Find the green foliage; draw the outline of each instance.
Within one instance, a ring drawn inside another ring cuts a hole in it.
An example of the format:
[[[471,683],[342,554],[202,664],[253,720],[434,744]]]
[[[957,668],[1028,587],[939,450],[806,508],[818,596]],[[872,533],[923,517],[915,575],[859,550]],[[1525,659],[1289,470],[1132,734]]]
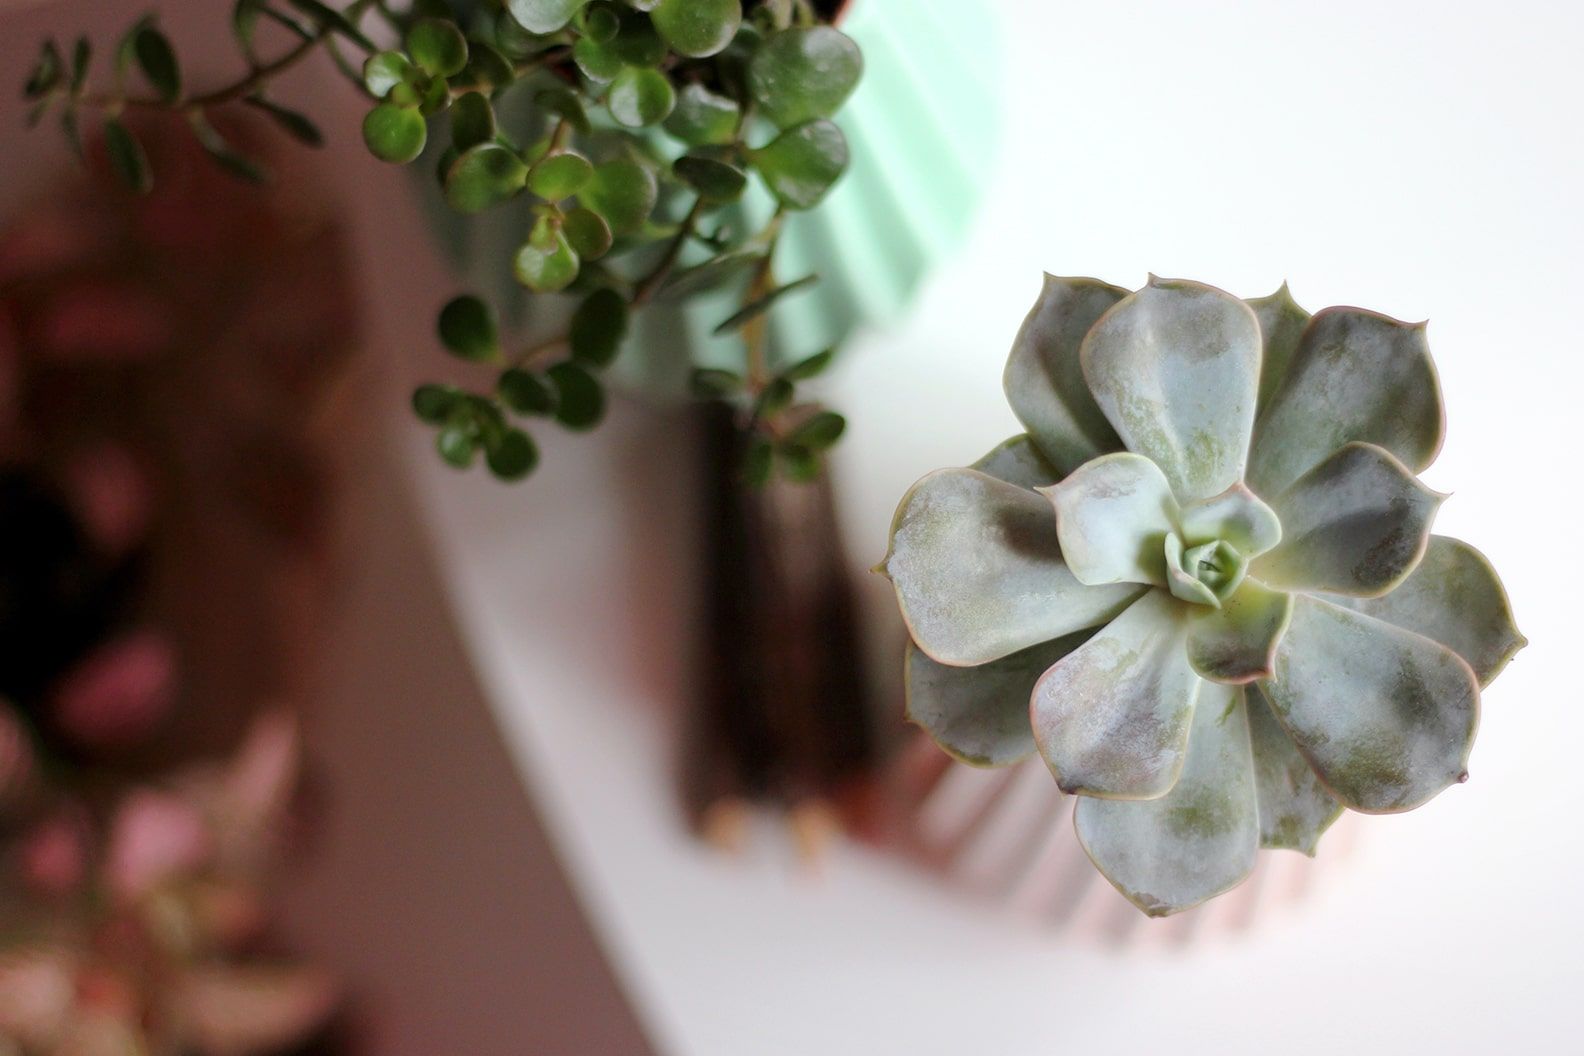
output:
[[[699,398],[729,401],[756,438],[749,444],[749,479],[766,480],[777,470],[799,480],[819,471],[821,453],[842,433],[843,419],[802,398],[797,388],[829,365],[831,349],[807,356],[778,371],[768,365],[766,317],[781,299],[815,281],[777,282],[772,265],[785,211],[817,206],[847,167],[847,142],[831,119],[856,87],[863,65],[856,45],[799,0],[495,0],[461,15],[443,0],[388,5],[374,0],[234,0],[229,24],[248,71],[236,81],[207,90],[186,78],[176,51],[151,15],[135,21],[115,43],[103,86],[94,86],[91,42],[44,42],[23,86],[31,123],[55,112],[69,141],[80,150],[81,111],[102,122],[109,167],[125,185],[142,193],[155,179],[130,117],[179,116],[216,163],[242,178],[264,179],[263,169],[228,142],[216,111],[240,103],[303,145],[323,145],[325,133],[272,83],[299,61],[327,55],[369,100],[361,137],[371,155],[390,164],[409,165],[426,152],[432,120],[444,114],[443,136],[423,165],[437,174],[447,205],[463,214],[479,213],[510,200],[524,201],[528,219],[507,264],[531,297],[577,297],[571,314],[528,312],[530,318],[571,318],[568,327],[521,350],[489,304],[468,294],[440,307],[436,336],[452,355],[496,372],[486,392],[450,384],[424,384],[413,393],[413,413],[434,430],[439,457],[460,469],[482,462],[499,479],[516,480],[533,473],[541,455],[527,424],[587,430],[602,419],[607,398],[600,374],[621,354],[634,315],[657,298],[675,302],[734,287],[742,297],[716,331],[742,340],[742,370],[703,369],[692,377]],[[761,230],[746,228],[736,210],[755,171],[781,208]],[[500,92],[517,87],[530,112],[506,123],[496,115]]]

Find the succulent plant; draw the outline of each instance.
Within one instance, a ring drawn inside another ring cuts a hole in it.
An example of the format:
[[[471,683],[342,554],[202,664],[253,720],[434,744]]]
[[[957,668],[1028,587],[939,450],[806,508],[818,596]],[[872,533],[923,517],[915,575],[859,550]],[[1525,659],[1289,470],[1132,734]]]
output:
[[[927,474],[901,500],[885,564],[912,639],[906,663],[908,714],[954,756],[980,766],[1005,766],[1039,752],[1063,790],[1077,795],[1076,834],[1096,866],[1133,904],[1154,917],[1181,911],[1233,887],[1250,873],[1259,847],[1315,852],[1318,839],[1344,808],[1376,814],[1411,810],[1466,776],[1481,691],[1523,645],[1498,576],[1474,547],[1429,531],[1443,498],[1415,479],[1440,450],[1444,413],[1423,327],[1350,307],[1308,314],[1283,289],[1247,302],[1199,282],[1154,279],[1134,293],[1098,281],[1050,277],[1016,338],[1004,375],[1008,401],[1026,430],[969,467]]]

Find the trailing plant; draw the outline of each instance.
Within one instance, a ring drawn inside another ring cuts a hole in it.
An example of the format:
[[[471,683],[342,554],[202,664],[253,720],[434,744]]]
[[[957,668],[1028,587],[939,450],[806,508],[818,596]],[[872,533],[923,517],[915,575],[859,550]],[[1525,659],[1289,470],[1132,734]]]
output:
[[[729,401],[752,441],[743,473],[757,484],[779,469],[793,479],[813,478],[846,424],[840,415],[801,399],[797,386],[829,365],[830,349],[779,358],[770,350],[767,312],[818,279],[813,275],[777,277],[774,253],[788,214],[817,207],[848,166],[848,144],[832,119],[859,82],[863,64],[858,48],[807,0],[419,0],[402,9],[380,0],[330,6],[315,0],[237,0],[231,24],[248,71],[228,85],[192,91],[175,50],[153,15],[138,19],[97,67],[91,41],[79,37],[68,51],[48,40],[24,88],[35,124],[53,111],[77,153],[84,153],[82,123],[97,118],[110,167],[131,190],[147,193],[155,178],[131,114],[164,115],[181,120],[217,163],[243,179],[265,180],[265,168],[230,143],[212,115],[231,106],[251,108],[310,147],[324,142],[317,124],[275,97],[277,78],[310,57],[324,55],[369,99],[362,139],[373,156],[400,166],[433,154],[445,202],[460,214],[478,214],[527,197],[532,217],[511,260],[499,261],[539,301],[560,295],[578,299],[564,332],[517,345],[502,330],[497,307],[470,293],[457,296],[438,309],[437,337],[452,356],[490,367],[494,384],[479,392],[449,381],[420,386],[412,395],[413,412],[434,429],[439,456],[460,469],[482,460],[502,480],[525,478],[540,460],[527,424],[547,420],[578,432],[598,425],[606,405],[603,372],[623,349],[631,315],[656,301],[680,302],[734,283],[743,290],[739,306],[714,329],[743,340],[741,369],[697,369],[692,384],[699,398]],[[776,203],[768,222],[749,226],[742,204],[752,175]],[[499,105],[508,93],[522,93],[532,102],[526,119],[508,120]],[[268,53],[266,34],[289,42]]]

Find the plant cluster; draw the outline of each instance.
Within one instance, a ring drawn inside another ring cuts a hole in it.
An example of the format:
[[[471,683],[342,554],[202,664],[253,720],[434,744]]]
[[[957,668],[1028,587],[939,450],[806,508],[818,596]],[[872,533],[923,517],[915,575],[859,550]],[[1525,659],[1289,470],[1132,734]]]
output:
[[[35,123],[53,109],[79,153],[82,114],[99,114],[110,167],[134,190],[147,192],[154,177],[129,111],[181,114],[204,149],[230,172],[263,180],[265,169],[228,142],[209,115],[226,104],[246,104],[311,146],[324,140],[314,122],[271,96],[274,79],[313,53],[325,53],[371,102],[361,132],[373,156],[402,166],[432,155],[446,204],[473,215],[527,197],[532,217],[508,266],[533,295],[577,297],[566,332],[517,348],[503,332],[496,308],[472,293],[453,298],[438,311],[438,338],[456,358],[492,367],[493,383],[481,392],[450,383],[424,384],[412,396],[417,417],[434,427],[439,455],[457,468],[482,460],[502,480],[532,473],[540,454],[524,423],[548,418],[573,431],[597,425],[606,405],[602,373],[622,350],[632,313],[657,300],[679,301],[735,284],[742,302],[714,331],[740,335],[745,350],[741,370],[699,369],[693,376],[698,397],[731,401],[751,436],[745,476],[760,483],[779,467],[795,480],[813,477],[846,424],[840,415],[799,399],[797,385],[830,364],[830,349],[772,357],[766,314],[779,300],[818,281],[814,274],[778,281],[773,255],[788,214],[816,207],[848,166],[847,142],[832,119],[859,82],[863,64],[858,48],[807,0],[416,0],[405,9],[370,0],[333,8],[316,0],[237,0],[231,21],[249,72],[232,84],[199,94],[187,91],[175,49],[152,16],[137,21],[115,47],[109,88],[93,87],[91,43],[79,37],[68,55],[49,40],[25,87]],[[775,204],[766,224],[748,224],[750,177],[755,175]],[[293,40],[285,51],[265,59],[258,39],[267,24]],[[500,103],[511,92],[532,101],[525,121],[506,120]],[[129,86],[135,70],[151,91],[142,95]]]

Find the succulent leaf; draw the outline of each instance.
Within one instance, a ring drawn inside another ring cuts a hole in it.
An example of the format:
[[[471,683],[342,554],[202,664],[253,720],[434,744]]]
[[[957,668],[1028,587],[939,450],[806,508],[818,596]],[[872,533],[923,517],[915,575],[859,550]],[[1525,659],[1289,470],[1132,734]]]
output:
[[[1164,916],[1187,909],[1236,886],[1252,872],[1261,835],[1249,727],[1241,689],[1206,683],[1195,711],[1187,756],[1179,779],[1164,797],[1138,803],[1082,797],[1075,807],[1075,829],[1085,850],[1102,873],[1128,899],[1150,916]]]
[[[1166,585],[1165,539],[1177,531],[1179,508],[1162,471],[1147,458],[1127,451],[1094,458],[1051,488],[1041,489],[1055,508],[1058,535],[1064,559],[1077,580],[1089,586],[1123,582]]]
[[[1085,377],[1098,404],[1129,450],[1150,458],[1162,469],[1179,501],[1189,502],[1219,494],[1242,479],[1253,422],[1260,366],[1261,338],[1257,320],[1246,304],[1223,291],[1195,282],[1152,279],[1149,285],[1118,303],[1095,324],[1083,341],[1080,353]]]
[[[1121,799],[1152,799],[1163,795],[1173,787],[1182,768],[1196,696],[1202,683],[1187,662],[1184,645],[1187,629],[1183,606],[1162,591],[1151,589],[1081,647],[1049,669],[1035,685],[1030,709],[1036,745],[1064,792]]]
[[[1402,463],[1382,448],[1367,443],[1350,443],[1302,476],[1273,502],[1284,531],[1283,543],[1255,562],[1255,574],[1273,586],[1365,597],[1383,595],[1408,575],[1427,547],[1431,522],[1445,496],[1424,487]]]
[[[1041,644],[973,669],[938,664],[911,642],[908,647],[905,671],[908,719],[925,730],[948,753],[967,764],[982,767],[1000,767],[1018,762],[1034,753],[1035,746],[1030,719],[1030,699],[1035,683],[1045,671],[1088,639],[1092,632],[1085,630]]]
[[[1196,672],[1206,679],[1229,684],[1243,684],[1272,675],[1277,646],[1291,618],[1292,596],[1252,580],[1246,580],[1216,608],[1205,610],[1194,617],[1187,641],[1188,658]]]
[[[957,667],[984,664],[1045,641],[1108,621],[1139,593],[1134,585],[1087,587],[1078,582],[1063,562],[1048,503],[1038,494],[970,469],[947,469],[926,476],[905,495],[894,519],[891,547],[884,564],[914,642],[936,661]]]
[[[1445,646],[1382,621],[1311,596],[1296,596],[1292,619],[1277,651],[1275,676],[1261,685],[1279,720],[1331,792],[1349,808],[1369,813],[1399,812],[1421,805],[1450,784],[1463,780],[1477,722],[1479,687],[1471,667]]]
[[[1299,752],[1256,684],[1244,688],[1254,759],[1260,823],[1261,847],[1297,850],[1312,857],[1321,836],[1343,811],[1343,806],[1327,790],[1307,761]]]
[[[1276,292],[1266,297],[1250,299],[1246,302],[1255,313],[1260,325],[1263,342],[1263,351],[1258,402],[1260,412],[1266,407],[1286,374],[1295,351],[1311,317],[1292,297],[1285,282]]]
[[[1404,581],[1380,598],[1336,599],[1351,608],[1431,639],[1457,652],[1473,669],[1482,687],[1488,685],[1508,662],[1528,642],[1516,627],[1506,592],[1490,563],[1477,549],[1457,539],[1432,535],[1423,557]]]
[[[973,464],[972,468],[996,478],[1021,487],[1032,489],[1046,487],[1057,482],[1061,476],[1060,472],[1048,462],[1026,433],[1006,440]]]
[[[1223,540],[1233,545],[1245,558],[1253,558],[1273,548],[1282,539],[1282,526],[1275,512],[1240,482],[1219,495],[1190,504],[1182,509],[1180,518],[1181,532],[1186,544]]]
[[[1083,375],[1079,351],[1084,336],[1105,312],[1129,294],[1126,290],[1093,279],[1057,277],[1047,274],[1039,297],[1016,335],[1003,377],[1003,386],[1010,407],[1047,458],[1059,469],[1068,473],[1100,454],[1120,450],[1123,445],[1090,392]]]
[[[1328,308],[1316,314],[1306,328],[1284,378],[1257,422],[1247,481],[1261,495],[1274,495],[1351,440],[1372,443],[1388,450],[1417,474],[1432,462],[1442,441],[1444,422],[1438,381],[1430,356],[1423,326],[1403,323],[1379,314],[1352,308]]]
[[[1219,608],[1220,599],[1212,587],[1190,571],[1194,566],[1194,560],[1189,558],[1179,535],[1172,533],[1166,536],[1164,542],[1164,553],[1166,561],[1166,585],[1170,593],[1182,600],[1193,604]]]

